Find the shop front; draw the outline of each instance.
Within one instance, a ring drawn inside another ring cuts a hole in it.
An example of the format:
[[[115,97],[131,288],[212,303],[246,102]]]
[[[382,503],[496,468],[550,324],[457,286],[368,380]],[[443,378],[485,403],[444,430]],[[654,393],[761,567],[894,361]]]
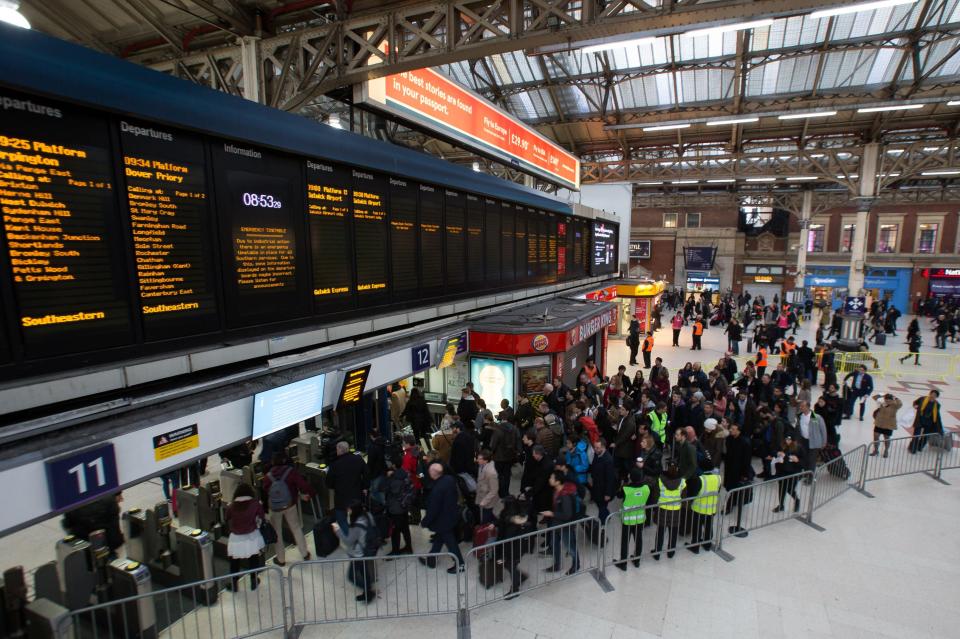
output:
[[[865,276],[864,287],[869,303],[875,300],[886,300],[902,311],[908,308],[911,273],[911,268],[868,268]],[[810,267],[805,278],[805,283],[808,294],[817,303],[825,303],[836,309],[841,307],[848,292],[849,267],[834,266],[832,267]]]
[[[924,269],[924,276],[929,279],[928,295],[936,297],[960,297],[960,268],[937,268],[933,269]]]
[[[653,329],[656,308],[666,287],[666,283],[662,281],[638,280],[627,280],[616,283],[619,312],[614,335],[618,337],[626,337],[629,331],[629,325],[634,317],[639,321],[641,334]]]
[[[745,265],[742,280],[742,288],[744,292],[749,292],[753,299],[761,295],[767,303],[772,303],[775,295],[779,299],[783,299],[784,267],[776,265]]]
[[[569,386],[574,386],[580,371],[587,359],[593,358],[599,370],[604,371],[606,362],[607,328],[616,322],[617,308],[615,303],[573,299],[558,299],[550,302],[520,307],[477,320],[470,326],[469,378],[491,410],[499,410],[500,399],[508,399],[514,406],[517,394],[540,395],[545,384],[558,376]]]

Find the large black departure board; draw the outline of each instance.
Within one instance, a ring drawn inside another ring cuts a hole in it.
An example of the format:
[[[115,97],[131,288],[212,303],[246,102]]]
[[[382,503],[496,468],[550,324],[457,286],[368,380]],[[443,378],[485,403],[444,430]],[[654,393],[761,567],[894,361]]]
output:
[[[527,224],[524,206],[515,206],[515,230],[514,234],[515,238],[515,274],[518,281],[528,281],[527,248]]]
[[[592,241],[590,259],[590,275],[597,275],[615,272],[618,266],[617,255],[618,230],[616,224],[603,221],[594,221],[592,225]]]
[[[357,290],[364,304],[384,302],[388,299],[388,235],[386,205],[388,190],[387,178],[381,175],[359,170],[352,170],[353,190],[352,196],[354,225],[355,256],[357,271]]]
[[[486,265],[485,274],[485,280],[488,287],[496,287],[500,285],[501,255],[500,205],[498,201],[486,198],[484,202],[485,206],[485,216],[486,224],[484,232],[484,246]]]
[[[351,174],[347,168],[326,163],[308,160],[306,164],[306,202],[309,224],[313,285],[314,309],[319,312],[348,308],[352,303],[355,292],[351,227]]]
[[[501,202],[501,230],[502,242],[501,253],[502,257],[501,262],[502,266],[501,271],[502,283],[506,285],[511,284],[515,281],[515,209],[512,204],[505,202]]]
[[[392,269],[391,274],[391,288],[394,301],[410,301],[418,296],[417,214],[417,185],[407,180],[390,177],[390,202],[389,207],[390,245]]]
[[[301,166],[296,160],[256,148],[221,142],[213,147],[213,167],[218,207],[220,211],[221,247],[228,266],[223,276],[227,321],[231,327],[278,321],[309,315],[311,309],[310,278],[306,262],[303,197]]]
[[[446,234],[445,239],[446,283],[450,291],[457,291],[466,281],[467,262],[466,258],[465,195],[448,189],[445,193],[445,220]]]
[[[586,272],[585,266],[586,262],[586,250],[587,234],[585,230],[585,226],[581,221],[576,221],[573,225],[574,230],[572,240],[573,262],[573,268],[570,275],[577,276],[583,276]]]
[[[421,297],[432,297],[443,294],[444,280],[443,274],[444,268],[444,257],[443,194],[442,189],[421,183],[419,187],[420,193],[420,215],[419,220]]]
[[[539,241],[540,236],[539,217],[535,210],[531,208],[527,208],[525,213],[527,221],[527,245],[528,277],[533,281],[539,281],[540,270]]]
[[[466,198],[467,228],[467,271],[468,283],[474,287],[482,287],[484,280],[484,244],[483,223],[484,211],[482,199],[474,195],[467,194]]]
[[[0,124],[0,196],[7,261],[16,302],[16,321],[26,356],[36,358],[98,349],[130,343],[133,339],[129,302],[126,258],[122,250],[119,215],[114,180],[117,159],[111,156],[108,120],[49,100],[23,101],[19,95],[0,93],[4,108]]]
[[[135,277],[145,340],[164,339],[219,330],[220,323],[216,293],[216,273],[212,243],[213,229],[211,208],[207,190],[207,177],[204,146],[200,139],[177,131],[132,121],[120,120],[120,141],[123,157],[128,240],[135,260]]]
[[[546,213],[547,251],[547,255],[548,277],[550,282],[556,282],[557,276],[558,249],[556,217],[551,213]]]

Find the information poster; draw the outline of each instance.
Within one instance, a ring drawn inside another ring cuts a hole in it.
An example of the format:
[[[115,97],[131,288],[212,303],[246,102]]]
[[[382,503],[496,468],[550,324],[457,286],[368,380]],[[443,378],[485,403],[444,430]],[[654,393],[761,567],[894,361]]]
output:
[[[475,390],[489,407],[498,407],[503,399],[508,399],[513,406],[516,402],[515,387],[515,365],[513,361],[476,357],[470,357],[470,378],[473,382]]]
[[[445,225],[446,229],[445,242],[446,279],[447,285],[451,291],[458,291],[458,287],[462,286],[466,280],[467,264],[465,208],[466,195],[450,190],[445,190]]]
[[[310,313],[309,275],[305,266],[306,250],[302,225],[305,218],[302,195],[301,170],[297,161],[253,148],[227,143],[214,145],[214,167],[218,204],[221,214],[221,248],[231,267],[225,278],[225,298],[228,306],[227,321],[229,325],[238,326],[303,317]]]
[[[215,272],[211,239],[213,231],[203,145],[200,140],[177,131],[125,120],[120,120],[120,140],[123,154],[126,212],[133,251],[140,309],[146,340],[163,339],[218,330],[220,326],[214,283]]]
[[[420,247],[420,273],[421,297],[430,297],[437,296],[443,293],[444,280],[443,275],[444,260],[443,209],[443,196],[442,189],[421,183],[419,187],[420,198],[419,233]]]
[[[130,343],[132,338],[125,258],[121,248],[118,210],[114,182],[114,162],[109,149],[110,134],[107,119],[86,114],[66,105],[40,100],[23,100],[16,94],[0,92],[4,107],[0,125],[0,209],[3,219],[3,238],[16,304],[15,314],[26,357],[33,358],[95,350]]]
[[[520,387],[520,392],[529,395],[539,395],[543,393],[545,384],[549,382],[549,366],[522,367],[519,369]]]
[[[390,178],[390,214],[389,218],[390,236],[390,251],[392,263],[391,273],[393,297],[394,301],[409,301],[417,297],[419,272],[418,265],[417,240],[417,185],[405,179]]]
[[[365,303],[387,301],[387,276],[388,236],[386,210],[387,182],[385,177],[353,169],[353,204],[355,247],[355,259],[357,266],[357,283],[358,293]]]
[[[338,309],[348,307],[354,296],[352,236],[350,229],[351,202],[350,173],[346,168],[325,163],[308,160],[306,164],[307,189],[306,194],[310,233],[314,307],[318,311]]]

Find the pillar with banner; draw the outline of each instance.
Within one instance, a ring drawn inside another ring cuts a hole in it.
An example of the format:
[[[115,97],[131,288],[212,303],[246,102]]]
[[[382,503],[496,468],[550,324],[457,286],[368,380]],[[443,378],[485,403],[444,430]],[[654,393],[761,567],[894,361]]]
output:
[[[864,146],[861,158],[857,199],[858,209],[851,254],[850,273],[848,281],[848,293],[841,316],[842,320],[841,337],[838,341],[838,346],[844,350],[859,350],[861,329],[863,323],[866,306],[863,290],[865,280],[867,237],[869,213],[875,199],[877,170],[879,158],[879,143],[869,143]]]

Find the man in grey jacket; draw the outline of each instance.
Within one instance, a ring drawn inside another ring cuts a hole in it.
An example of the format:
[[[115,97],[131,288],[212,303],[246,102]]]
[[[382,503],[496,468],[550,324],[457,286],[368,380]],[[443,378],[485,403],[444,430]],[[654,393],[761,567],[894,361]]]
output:
[[[804,470],[814,471],[820,450],[826,443],[827,434],[826,427],[822,418],[812,411],[808,401],[800,401],[797,418],[797,430],[806,452],[803,462]]]

